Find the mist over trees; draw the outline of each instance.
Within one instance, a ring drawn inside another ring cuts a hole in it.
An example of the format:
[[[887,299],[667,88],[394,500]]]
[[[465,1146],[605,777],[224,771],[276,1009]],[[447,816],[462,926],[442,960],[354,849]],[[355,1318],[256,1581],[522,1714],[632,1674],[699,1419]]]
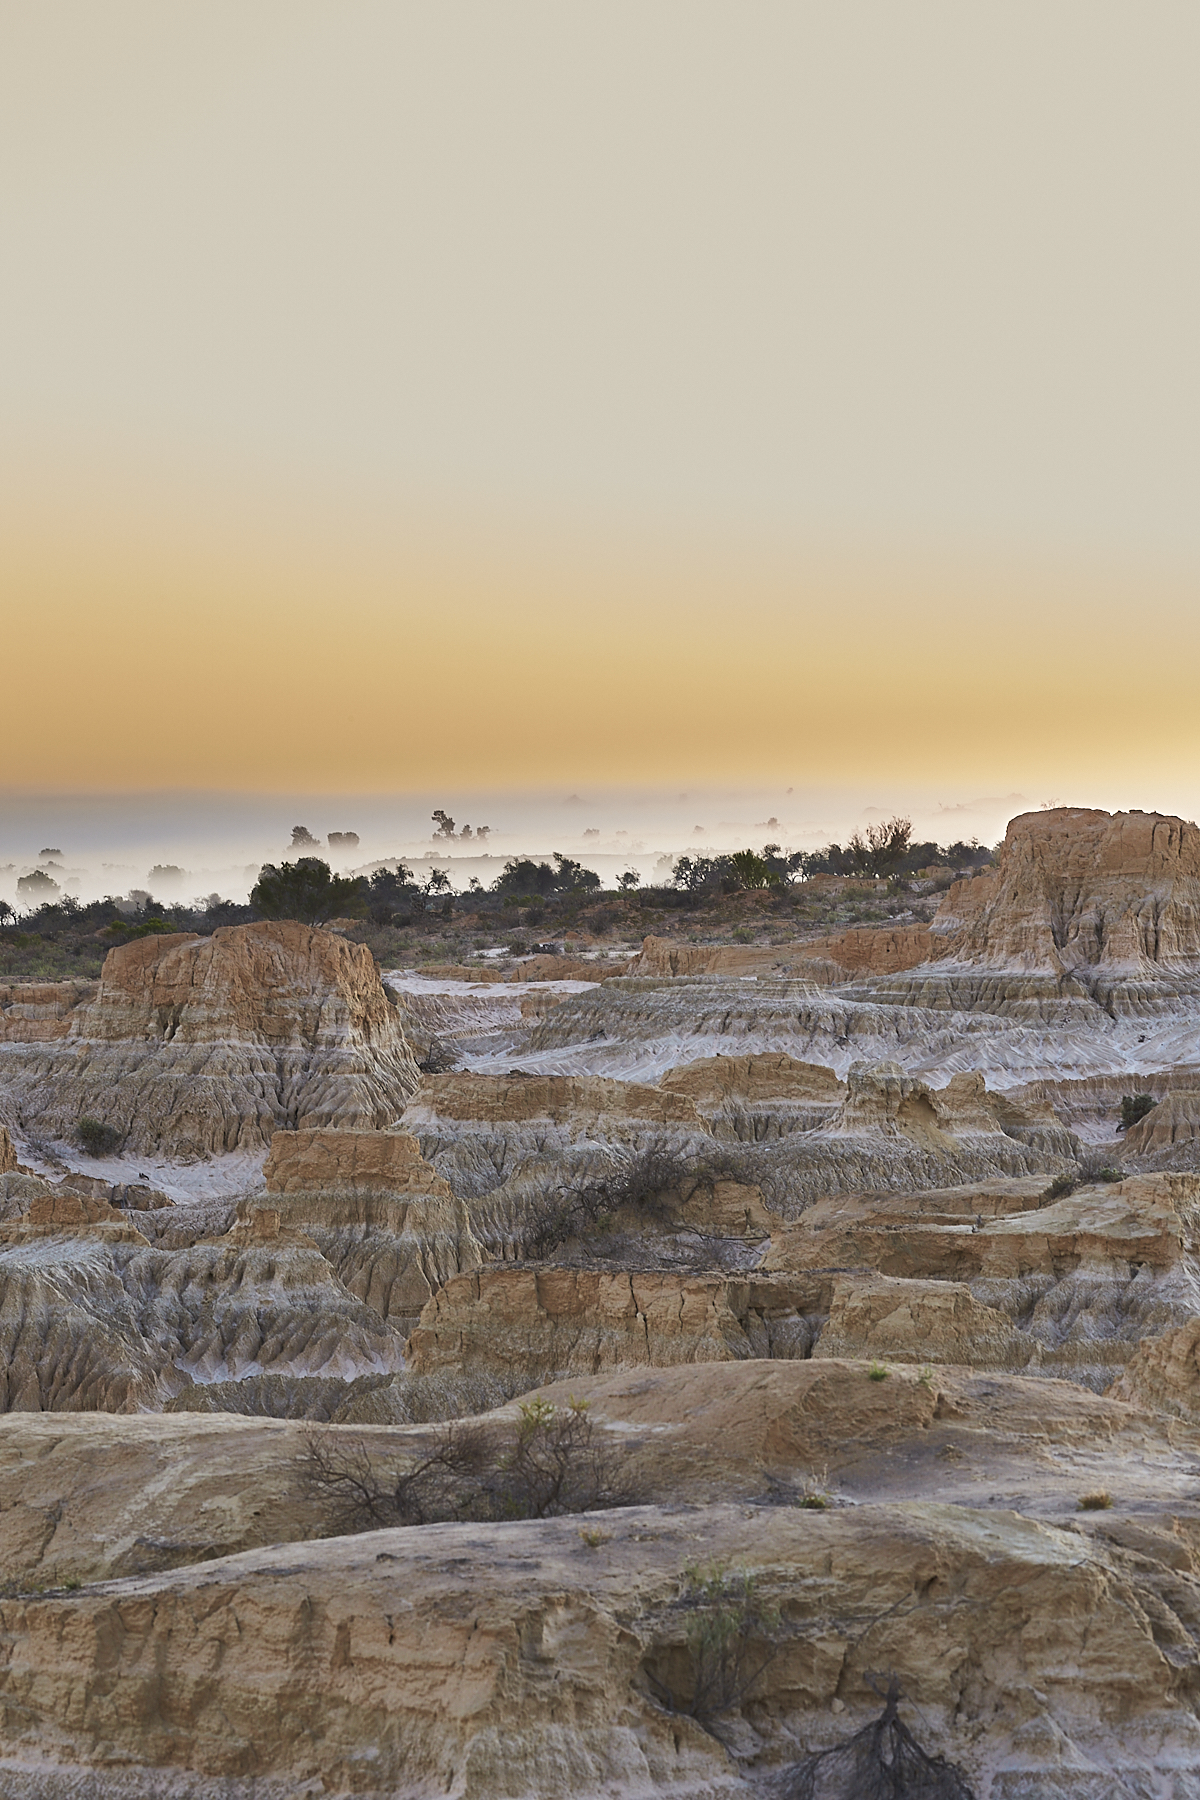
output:
[[[250,904],[261,917],[268,919],[289,919],[312,925],[320,925],[335,917],[360,918],[366,916],[368,901],[362,877],[350,878],[334,876],[326,863],[315,857],[300,857],[295,864],[264,865],[250,896]]]
[[[584,892],[600,889],[600,876],[576,861],[555,851],[553,864],[526,859],[510,859],[492,885],[492,891],[502,895],[546,896],[571,892]]]

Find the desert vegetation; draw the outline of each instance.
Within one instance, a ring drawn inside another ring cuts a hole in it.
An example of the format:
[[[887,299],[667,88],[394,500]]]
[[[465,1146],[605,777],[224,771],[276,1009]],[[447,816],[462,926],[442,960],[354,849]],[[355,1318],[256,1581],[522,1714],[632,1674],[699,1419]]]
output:
[[[345,1442],[341,1434],[312,1432],[306,1440],[305,1480],[326,1513],[331,1530],[342,1532],[442,1522],[543,1518],[635,1505],[640,1490],[630,1457],[597,1424],[586,1400],[572,1398],[563,1407],[535,1397],[518,1405],[515,1419],[454,1420],[440,1427],[426,1445],[402,1462],[382,1459],[365,1440]]]

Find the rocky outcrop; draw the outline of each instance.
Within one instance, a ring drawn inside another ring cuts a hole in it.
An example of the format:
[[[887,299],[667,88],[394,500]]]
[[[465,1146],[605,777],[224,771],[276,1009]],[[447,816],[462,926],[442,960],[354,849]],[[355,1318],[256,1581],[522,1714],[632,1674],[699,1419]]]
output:
[[[679,1275],[673,1272],[511,1267],[484,1270],[455,1278],[431,1299],[408,1343],[412,1372],[430,1375],[446,1369],[521,1371],[531,1386],[560,1374],[587,1374],[626,1365],[665,1366],[763,1356],[807,1356],[814,1338],[813,1319],[828,1312],[829,1278],[815,1273],[798,1280]]]
[[[716,1134],[751,1142],[816,1128],[831,1121],[845,1097],[846,1087],[831,1070],[778,1052],[746,1056],[716,1056],[681,1065],[665,1073],[658,1084],[663,1091],[688,1096]]]
[[[603,961],[555,954],[539,954],[522,960],[505,979],[510,982],[521,983],[556,981],[578,981],[601,982],[613,975],[629,972],[633,959],[627,956]]]
[[[49,1042],[66,1037],[70,1031],[76,1008],[95,999],[97,983],[69,980],[60,982],[45,981],[29,982],[0,981],[0,1042],[17,1043]]]
[[[352,1131],[304,1128],[274,1134],[263,1170],[264,1184],[269,1194],[366,1192],[453,1198],[449,1186],[422,1157],[416,1138],[400,1131]]]
[[[1167,1415],[1200,1424],[1200,1317],[1200,1313],[1174,1328],[1141,1342],[1108,1392],[1111,1397],[1133,1403],[1156,1415]]]
[[[1150,1156],[1179,1144],[1193,1144],[1200,1136],[1200,1083],[1195,1087],[1181,1090],[1171,1086],[1144,1118],[1125,1132],[1122,1144],[1122,1156]]]
[[[1168,1792],[1183,1794],[1200,1749],[1192,1689],[1200,1621],[1200,1517],[1195,1492],[1196,1432],[1054,1380],[893,1365],[879,1381],[861,1360],[752,1360],[745,1357],[579,1376],[539,1393],[546,1407],[585,1403],[606,1454],[619,1456],[639,1504],[584,1516],[340,1533],[330,1495],[308,1477],[305,1425],[228,1417],[9,1417],[0,1436],[0,1702],[7,1718],[0,1791],[27,1800],[155,1800],[175,1794],[250,1800],[452,1792],[472,1800],[503,1794],[607,1800],[617,1776],[630,1799],[723,1800],[795,1791],[805,1754],[839,1744],[880,1716],[879,1667],[899,1675],[901,1716],[927,1753],[953,1761],[980,1800]],[[752,1570],[764,1631],[761,1675],[707,1730],[691,1714],[698,1581]],[[429,1428],[332,1427],[319,1442],[384,1480],[433,1447]],[[1079,1498],[1103,1484],[1109,1509],[1080,1513]],[[513,1431],[513,1406],[486,1422]]]
[[[600,1132],[606,1136],[626,1128],[683,1126],[696,1128],[700,1119],[690,1098],[647,1086],[601,1079],[546,1076],[448,1075],[428,1077],[405,1110],[405,1124],[410,1127],[434,1126],[446,1122],[509,1126],[521,1124],[551,1125],[578,1136]]]
[[[811,940],[797,948],[796,965],[808,961],[833,963],[852,977],[886,975],[907,970],[938,956],[943,946],[925,925],[881,925],[851,928],[839,934]]]
[[[853,1358],[926,1364],[943,1363],[999,1369],[1028,1367],[1033,1347],[1001,1310],[976,1301],[968,1284],[950,1281],[844,1276],[835,1281],[828,1319],[813,1351],[814,1357]]]
[[[1052,1202],[1029,1197],[1022,1210],[1020,1188],[1006,1196],[967,1188],[924,1196],[916,1217],[905,1203],[832,1199],[816,1204],[797,1226],[775,1230],[761,1270],[793,1273],[843,1270],[814,1354],[884,1356],[917,1362],[948,1362],[1055,1373],[1101,1391],[1113,1381],[1141,1344],[1200,1313],[1200,1275],[1191,1253],[1200,1177],[1161,1173],[1076,1192]]]
[[[943,940],[933,937],[926,926],[851,927],[842,933],[776,945],[682,945],[654,936],[646,936],[640,953],[622,972],[637,976],[756,975],[792,970],[820,981],[905,971],[943,953]],[[805,969],[809,965],[828,966],[824,973]]]
[[[274,1213],[282,1225],[302,1232],[316,1245],[347,1291],[367,1304],[401,1334],[407,1335],[431,1296],[454,1275],[480,1266],[484,1255],[472,1231],[467,1209],[422,1156],[416,1139],[404,1133],[305,1130],[275,1135],[264,1171],[268,1199],[243,1201],[239,1215],[248,1222],[263,1211]]]
[[[46,1201],[48,1223],[17,1222],[0,1228],[0,1411],[138,1411],[158,1408],[190,1383],[239,1378],[267,1369],[298,1375],[332,1374],[343,1379],[402,1366],[403,1338],[372,1307],[350,1294],[308,1236],[265,1219],[223,1238],[171,1252],[149,1244],[124,1215],[65,1221],[62,1210],[87,1207],[80,1197],[61,1194]]]
[[[857,1190],[920,1190],[1003,1176],[1019,1177],[1040,1171],[1049,1177],[1070,1167],[1076,1141],[1047,1112],[1020,1108],[988,1090],[980,1072],[962,1072],[938,1090],[889,1063],[855,1063],[847,1073],[846,1099],[832,1116],[816,1127],[763,1142],[745,1164],[744,1178],[756,1180],[776,1213],[794,1219],[815,1197]]]
[[[59,1413],[52,1419],[36,1413],[9,1413],[0,1436],[0,1551],[9,1580],[41,1586],[106,1579],[181,1566],[256,1547],[319,1534],[322,1512],[304,1486],[299,1432],[270,1420]]]
[[[951,955],[963,962],[1063,975],[1076,970],[1153,975],[1164,973],[1200,974],[1200,830],[1179,818],[1144,812],[1110,814],[1092,809],[1058,808],[1020,815],[1009,823],[998,871],[953,885],[939,907],[933,933],[952,940]]]
[[[654,1191],[677,1190],[676,1212],[694,1189],[730,1182],[741,1189],[746,1203],[792,1219],[820,1194],[866,1188],[917,1189],[1003,1175],[1057,1174],[1069,1165],[1076,1145],[1044,1103],[1021,1107],[989,1091],[979,1073],[962,1073],[936,1091],[891,1063],[854,1065],[844,1086],[828,1069],[771,1053],[749,1057],[705,1059],[666,1073],[658,1088],[593,1078],[446,1076],[429,1078],[404,1114],[402,1124],[419,1135],[423,1153],[470,1203],[480,1240],[501,1257],[523,1256],[522,1216],[531,1216],[555,1194],[618,1179],[631,1156],[652,1151],[660,1168]]]
[[[608,1178],[624,1158],[649,1146],[685,1155],[699,1140],[711,1144],[711,1132],[690,1098],[648,1086],[589,1077],[455,1075],[429,1076],[402,1115],[401,1126],[417,1135],[423,1154],[469,1203],[477,1235],[493,1254],[521,1256],[525,1222],[565,1189]]]
[[[877,1670],[900,1673],[903,1717],[928,1753],[946,1756],[984,1800],[1164,1791],[1158,1772],[1186,1774],[1200,1756],[1200,1735],[1189,1698],[1197,1611],[1193,1579],[1185,1571],[1001,1511],[912,1502],[818,1513],[786,1507],[637,1508],[611,1516],[590,1543],[572,1519],[419,1528],[281,1546],[73,1593],[16,1596],[0,1601],[0,1699],[9,1720],[1,1776],[11,1794],[50,1800],[138,1800],[170,1792],[279,1800],[286,1794],[420,1795],[451,1791],[469,1800],[508,1794],[600,1800],[617,1786],[635,1799],[747,1800],[770,1780],[788,1792],[805,1752],[835,1745],[881,1716]],[[733,1750],[661,1698],[689,1681],[687,1582],[700,1545],[720,1568],[753,1568],[763,1609],[778,1609],[787,1625],[736,1725]]]
[[[6,1127],[0,1125],[0,1175],[17,1170],[18,1164],[17,1154],[10,1135]]]
[[[6,1087],[23,1129],[67,1139],[85,1114],[115,1127],[126,1150],[192,1157],[264,1146],[276,1130],[308,1125],[379,1128],[393,1123],[419,1079],[394,1007],[388,1002],[368,950],[329,933],[285,921],[219,929],[210,939],[181,934],[140,939],[109,952],[95,1001],[73,1013],[67,1039],[51,1046],[6,1046],[0,1058],[0,1086]]]
[[[771,946],[679,944],[650,934],[644,938],[641,952],[628,963],[625,973],[630,976],[676,977],[719,974],[730,976],[755,975],[774,971],[780,963],[782,947]]]

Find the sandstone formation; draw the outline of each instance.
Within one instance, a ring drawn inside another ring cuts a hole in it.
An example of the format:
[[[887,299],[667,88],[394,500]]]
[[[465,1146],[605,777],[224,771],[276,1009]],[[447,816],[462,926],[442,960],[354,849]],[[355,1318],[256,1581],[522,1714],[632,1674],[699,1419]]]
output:
[[[502,982],[482,988],[451,980],[435,983],[422,975],[409,986],[393,973],[386,982],[386,990],[395,1003],[405,1037],[419,1063],[426,1063],[435,1047],[443,1054],[453,1054],[459,1044],[469,1043],[474,1052],[485,1046],[495,1048],[502,1046],[521,1025],[523,998]]]
[[[470,1205],[475,1230],[494,1255],[520,1255],[526,1224],[558,1192],[610,1177],[624,1158],[650,1146],[686,1158],[697,1142],[711,1143],[710,1130],[689,1097],[642,1085],[600,1079],[511,1075],[444,1075],[427,1077],[402,1116],[401,1125],[417,1137],[424,1155]]]
[[[651,935],[644,938],[641,953],[622,970],[625,974],[643,976],[683,976],[706,975],[751,976],[791,970],[817,980],[843,980],[855,974],[887,974],[911,968],[938,954],[942,945],[925,926],[852,927],[838,934],[771,946],[681,945]],[[818,965],[823,972],[812,973],[805,965]]]
[[[745,1163],[747,1178],[755,1177],[776,1211],[791,1219],[819,1195],[858,1189],[920,1190],[1002,1175],[1020,1176],[1040,1171],[1052,1176],[1068,1167],[1077,1145],[1046,1107],[1023,1108],[988,1090],[979,1072],[957,1074],[938,1090],[906,1074],[897,1062],[855,1063],[847,1072],[845,1097],[835,1113],[809,1130],[782,1132]]]
[[[22,1129],[68,1140],[84,1115],[116,1127],[126,1150],[191,1157],[263,1146],[277,1129],[309,1125],[380,1127],[392,1124],[419,1080],[394,1007],[390,1005],[367,950],[331,933],[285,922],[223,928],[207,939],[181,933],[136,940],[109,953],[95,1001],[74,1011],[66,1039],[52,1045],[5,1045],[0,1056],[0,1088],[6,1088]]]
[[[1158,1415],[1166,1415],[1200,1423],[1200,1308],[1198,1304],[1194,1315],[1175,1328],[1144,1339],[1108,1391],[1112,1397],[1133,1402]]]
[[[1091,809],[1057,808],[1018,816],[1009,823],[998,871],[955,884],[940,903],[933,934],[949,939],[948,952],[958,961],[997,968],[1112,977],[1200,974],[1200,831],[1179,818],[1140,812],[1110,814]]]
[[[896,1063],[855,1064],[843,1086],[829,1070],[778,1054],[703,1059],[666,1073],[658,1087],[579,1077],[451,1075],[428,1078],[400,1121],[419,1137],[423,1153],[470,1203],[484,1241],[501,1255],[519,1254],[521,1214],[534,1212],[555,1191],[612,1177],[622,1156],[649,1147],[679,1172],[658,1184],[691,1194],[697,1183],[732,1182],[785,1217],[793,1217],[818,1194],[862,1187],[921,1188],[992,1176],[1062,1172],[1074,1154],[1075,1143],[1043,1102],[1022,1107],[988,1091],[979,1074],[954,1076],[941,1091],[908,1077]]]
[[[416,1139],[404,1133],[303,1130],[275,1134],[264,1170],[268,1208],[286,1226],[302,1231],[315,1244],[348,1292],[363,1301],[404,1336],[413,1328],[423,1307],[447,1280],[465,1270],[477,1268],[483,1259],[464,1204],[422,1157]],[[241,1215],[250,1221],[265,1204],[252,1199],[242,1203]]]
[[[0,1602],[0,1698],[9,1720],[0,1778],[10,1795],[136,1796],[217,1793],[225,1800],[290,1794],[525,1795],[596,1800],[616,1792],[707,1800],[757,1794],[882,1711],[870,1673],[893,1668],[902,1676],[905,1715],[931,1750],[946,1754],[986,1800],[1193,1792],[1200,1735],[1189,1699],[1197,1609],[1194,1577],[1095,1541],[1013,1515],[925,1502],[819,1513],[716,1505],[679,1515],[653,1506],[611,1516],[590,1545],[573,1519],[427,1528],[252,1550],[195,1568],[125,1579],[72,1595],[21,1596]],[[699,1543],[725,1566],[754,1568],[764,1600],[784,1609],[779,1651],[765,1664],[733,1751],[661,1698],[689,1681],[686,1583]]]
[[[627,974],[547,956],[511,984],[391,973],[385,993],[367,954],[333,934],[280,925],[138,942],[111,956],[98,991],[0,990],[0,1335],[1,1800],[295,1800],[302,1795],[535,1800],[862,1800],[808,1759],[879,1722],[892,1672],[904,1726],[980,1800],[1200,1800],[1200,1176],[1199,861],[1195,828],[1166,818],[1059,810],[1014,819],[999,870],[950,889],[932,928],[889,924],[783,946],[675,946],[650,938]],[[565,1415],[620,1472],[600,1511],[554,1518],[555,1499],[425,1512],[472,1522],[348,1531],[342,1479],[393,1497],[421,1467],[468,1472],[481,1443],[524,1445]],[[139,1161],[46,1180],[16,1162],[51,1168],[83,1111],[116,1124]],[[704,1706],[705,1619],[755,1672]],[[175,1182],[169,1157],[239,1149],[242,1186]],[[1157,1106],[1123,1137],[1115,1126],[1123,1093],[1150,1093]]]
[[[364,1192],[452,1197],[449,1187],[423,1159],[416,1138],[398,1131],[354,1131],[302,1128],[292,1132],[277,1132],[272,1139],[263,1171],[265,1188],[270,1194]]]
[[[627,956],[603,961],[555,954],[539,954],[522,960],[506,978],[510,982],[522,983],[568,981],[600,982],[615,974],[628,972],[633,959]]]
[[[916,1218],[905,1203],[874,1197],[868,1206],[834,1198],[814,1206],[795,1227],[777,1230],[760,1268],[792,1275],[840,1268],[827,1325],[822,1324],[813,1353],[1053,1372],[1101,1390],[1116,1378],[1141,1344],[1200,1313],[1200,1273],[1192,1249],[1200,1186],[1197,1176],[1163,1173],[1078,1192],[1053,1201],[967,1188],[927,1196]]]
[[[1200,1083],[1195,1087],[1181,1089],[1171,1086],[1148,1114],[1125,1133],[1122,1148],[1124,1154],[1138,1157],[1149,1156],[1177,1145],[1192,1144],[1200,1137]]]
[[[97,990],[96,982],[74,981],[34,981],[24,982],[0,981],[0,1042],[19,1043],[47,1042],[66,1037],[70,1031],[74,1013],[79,1006],[94,1000]]]
[[[686,1063],[668,1071],[658,1084],[664,1092],[687,1095],[716,1133],[751,1142],[793,1131],[813,1129],[831,1121],[845,1097],[846,1087],[831,1070],[776,1052],[741,1057],[719,1056]]]
[[[343,1377],[401,1367],[403,1339],[374,1309],[350,1294],[304,1233],[261,1233],[202,1242],[172,1253],[152,1245],[119,1213],[118,1223],[81,1221],[9,1224],[0,1233],[0,1411],[137,1411],[156,1408],[191,1383],[236,1378],[268,1369],[298,1375],[331,1374]],[[82,1202],[63,1195],[53,1209]]]
[[[758,1356],[807,1356],[813,1341],[812,1318],[828,1312],[829,1278],[818,1273],[806,1279],[677,1275],[668,1271],[620,1271],[522,1267],[484,1269],[452,1279],[431,1299],[409,1341],[409,1365],[415,1374],[429,1374],[450,1368],[521,1371],[531,1387],[562,1374],[589,1374],[624,1365],[664,1366]]]

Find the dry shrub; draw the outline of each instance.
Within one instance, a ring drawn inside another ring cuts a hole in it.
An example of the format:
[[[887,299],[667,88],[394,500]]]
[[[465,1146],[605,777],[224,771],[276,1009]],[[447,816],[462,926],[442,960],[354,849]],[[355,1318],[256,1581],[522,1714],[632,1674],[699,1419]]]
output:
[[[307,1486],[323,1504],[333,1529],[342,1533],[447,1521],[488,1521],[559,1516],[635,1504],[638,1498],[628,1459],[596,1426],[586,1401],[572,1399],[564,1409],[536,1397],[520,1404],[516,1421],[458,1419],[443,1425],[427,1447],[401,1461],[379,1459],[365,1440],[347,1440],[340,1432],[312,1432],[306,1440],[305,1473]]]
[[[666,1143],[652,1142],[632,1151],[616,1153],[607,1170],[593,1179],[548,1193],[527,1220],[524,1238],[525,1253],[536,1260],[546,1256],[564,1242],[587,1234],[627,1207],[662,1224],[670,1214],[661,1197],[695,1183],[696,1177],[686,1158]]]
[[[975,1800],[970,1790],[955,1767],[940,1757],[929,1757],[900,1718],[897,1709],[901,1695],[898,1681],[893,1675],[888,1686],[884,1711],[881,1716],[839,1745],[807,1757],[793,1771],[780,1791],[782,1800]]]

